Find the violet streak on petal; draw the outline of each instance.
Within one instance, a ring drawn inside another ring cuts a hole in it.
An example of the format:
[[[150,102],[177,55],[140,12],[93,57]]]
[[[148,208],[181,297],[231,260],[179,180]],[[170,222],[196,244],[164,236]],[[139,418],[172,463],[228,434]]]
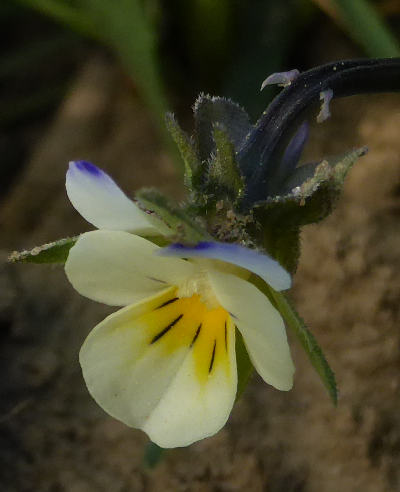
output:
[[[276,290],[285,290],[291,288],[291,278],[289,274],[278,262],[268,255],[236,244],[232,244],[216,242],[200,242],[193,246],[186,246],[180,243],[176,243],[160,249],[155,253],[165,256],[172,256],[184,258],[206,258],[224,261],[246,269],[260,277]]]

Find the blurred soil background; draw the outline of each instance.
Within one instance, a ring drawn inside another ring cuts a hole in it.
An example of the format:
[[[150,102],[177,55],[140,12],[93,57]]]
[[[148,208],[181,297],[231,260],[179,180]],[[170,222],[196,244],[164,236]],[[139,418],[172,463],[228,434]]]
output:
[[[400,95],[360,96],[333,102],[331,120],[313,126],[305,160],[315,160],[366,144],[371,151],[351,170],[343,196],[334,214],[321,224],[304,228],[302,255],[293,293],[298,309],[321,344],[337,376],[340,393],[339,406],[334,409],[322,385],[295,339],[291,340],[297,369],[294,389],[288,393],[278,392],[254,377],[234,409],[226,427],[215,436],[186,448],[168,451],[154,468],[145,459],[148,440],[143,433],[126,427],[105,414],[90,397],[83,382],[78,361],[79,348],[90,329],[111,310],[79,296],[67,282],[62,267],[7,264],[8,253],[90,229],[69,203],[64,188],[67,161],[80,158],[90,160],[107,170],[128,193],[143,186],[156,186],[173,197],[182,197],[174,155],[162,125],[163,109],[173,109],[187,129],[191,129],[190,107],[199,91],[232,96],[248,108],[253,118],[263,111],[272,93],[258,93],[261,82],[270,72],[296,68],[303,70],[328,61],[351,57],[396,54],[397,43],[371,45],[365,39],[377,39],[373,30],[352,39],[344,2],[224,2],[207,10],[207,2],[130,2],[145,7],[150,23],[132,27],[146,50],[131,57],[125,30],[117,43],[111,15],[92,25],[44,8],[55,3],[38,1],[33,11],[28,0],[18,3],[3,1],[0,7],[0,25],[4,41],[0,48],[0,176],[0,490],[6,492],[156,492],[160,491],[221,492],[377,492],[400,491]],[[371,4],[397,35],[400,31],[400,4],[383,0]],[[58,5],[77,6],[78,1]]]

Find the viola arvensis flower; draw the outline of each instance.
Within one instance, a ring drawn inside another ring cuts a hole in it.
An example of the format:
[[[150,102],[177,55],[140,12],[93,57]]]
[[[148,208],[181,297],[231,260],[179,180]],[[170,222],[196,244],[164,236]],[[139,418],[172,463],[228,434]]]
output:
[[[81,350],[80,357],[84,377],[90,393],[105,411],[130,426],[144,430],[154,442],[163,447],[183,446],[216,433],[226,422],[236,397],[253,366],[265,381],[281,391],[292,388],[294,370],[282,317],[299,340],[335,404],[337,400],[335,377],[315,339],[282,291],[288,289],[300,256],[300,233],[303,226],[320,221],[332,212],[351,166],[367,151],[365,147],[348,152],[337,158],[298,165],[308,137],[310,109],[320,106],[316,121],[323,122],[330,114],[330,102],[337,98],[365,92],[399,91],[400,58],[335,61],[302,73],[295,70],[274,74],[266,79],[262,85],[277,84],[284,87],[254,125],[244,109],[229,99],[201,94],[194,105],[194,132],[191,137],[183,131],[172,115],[167,115],[166,124],[180,151],[185,169],[184,182],[188,191],[185,202],[177,204],[155,190],[139,190],[135,195],[137,203],[130,200],[108,175],[90,163],[79,161],[71,163],[66,182],[68,197],[81,215],[99,229],[10,255],[14,262],[64,263],[67,276],[78,292],[94,300],[123,308],[108,317],[90,333]]]
[[[125,306],[96,326],[87,338],[80,352],[80,362],[88,389],[100,406],[111,415],[130,426],[144,430],[152,441],[163,447],[183,446],[216,433],[226,422],[236,397],[237,377],[235,349],[235,329],[240,331],[254,367],[266,382],[281,390],[289,390],[292,386],[294,369],[281,316],[266,297],[247,280],[254,271],[277,290],[290,288],[290,276],[276,261],[267,256],[237,245],[214,242],[202,242],[192,248],[177,244],[163,249],[139,235],[153,233],[154,226],[143,212],[128,198],[108,175],[91,164],[81,161],[71,163],[66,182],[67,190],[71,202],[84,218],[101,229],[82,234],[70,251],[65,267],[68,278],[78,292],[94,300],[115,306]]]

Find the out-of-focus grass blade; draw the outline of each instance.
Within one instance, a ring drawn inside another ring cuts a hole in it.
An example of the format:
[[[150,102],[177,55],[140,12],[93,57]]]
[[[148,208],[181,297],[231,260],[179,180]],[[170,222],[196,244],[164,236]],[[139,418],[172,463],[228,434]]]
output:
[[[303,22],[301,2],[290,0],[255,0],[250,6],[245,2],[238,2],[235,14],[239,20],[235,33],[233,50],[234,54],[230,64],[227,68],[223,90],[224,94],[242,105],[253,119],[257,118],[272,98],[276,91],[273,87],[265,90],[261,96],[259,90],[262,81],[273,72],[282,71],[283,67],[292,68],[286,65],[290,51],[296,42],[296,35]]]
[[[165,132],[164,117],[167,107],[166,99],[163,86],[159,72],[158,59],[156,50],[157,38],[154,28],[143,7],[143,3],[138,0],[81,0],[82,4],[90,17],[101,30],[101,35],[106,44],[113,47],[127,70],[134,80],[145,101],[158,118],[158,123],[163,132]]]
[[[73,5],[63,0],[19,0],[20,2],[45,14],[81,33],[103,43],[113,49],[128,73],[134,81],[143,99],[150,109],[161,134],[172,155],[177,154],[164,124],[164,115],[167,109],[167,103],[164,87],[159,72],[157,49],[157,37],[154,23],[148,14],[142,1],[138,0],[76,0]],[[180,159],[174,159],[175,163],[180,164]]]
[[[91,20],[82,9],[71,6],[62,0],[18,0],[19,2],[59,21],[67,25],[71,28],[83,34],[99,40],[101,39],[101,32],[97,32],[96,27]]]
[[[367,0],[331,0],[331,3],[335,5],[340,16],[344,21],[351,37],[362,46],[368,55],[372,57],[387,57],[400,55],[400,43],[391,32],[386,23],[372,4]]]
[[[2,56],[0,56],[0,78],[11,76],[19,72],[34,69],[38,64],[47,58],[53,56],[56,52],[60,53],[65,49],[71,49],[71,46],[76,47],[75,40],[63,33],[61,35],[31,43],[31,44],[19,50],[10,52],[8,51]]]

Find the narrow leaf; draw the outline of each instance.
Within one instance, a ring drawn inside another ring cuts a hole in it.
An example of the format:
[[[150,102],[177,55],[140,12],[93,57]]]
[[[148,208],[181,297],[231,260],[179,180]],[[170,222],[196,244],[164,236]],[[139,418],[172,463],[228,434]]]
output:
[[[29,262],[32,263],[65,263],[68,257],[69,251],[78,239],[77,235],[76,237],[62,239],[57,241],[33,248],[32,250],[27,250],[19,252],[14,252],[9,256],[9,261],[16,263],[20,262],[25,263]]]
[[[284,293],[275,291],[267,286],[271,298],[284,319],[287,325],[293,332],[299,340],[302,346],[306,352],[309,358],[311,363],[318,373],[332,400],[334,405],[337,406],[338,394],[335,376],[313,334],[307,328],[303,320],[298,314]]]

